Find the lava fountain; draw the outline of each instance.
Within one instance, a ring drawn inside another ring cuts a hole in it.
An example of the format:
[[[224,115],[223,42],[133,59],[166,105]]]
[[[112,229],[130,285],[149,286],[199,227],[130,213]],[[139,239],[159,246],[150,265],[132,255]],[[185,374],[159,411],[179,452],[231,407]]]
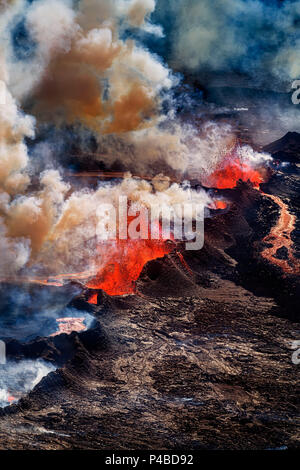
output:
[[[163,240],[117,240],[118,250],[118,257],[116,260],[112,259],[110,263],[101,268],[94,279],[85,284],[90,289],[103,290],[108,294],[113,296],[120,295],[131,294],[135,292],[135,284],[140,275],[143,268],[148,261],[163,257],[172,251],[173,245]],[[95,303],[97,298],[93,295],[89,302]]]
[[[257,170],[252,168],[248,163],[242,162],[238,159],[230,159],[224,164],[215,170],[212,174],[205,178],[204,185],[209,187],[213,187],[219,189],[231,189],[237,186],[238,181],[250,182],[254,188],[258,189],[260,185],[264,180],[263,176],[262,171]]]

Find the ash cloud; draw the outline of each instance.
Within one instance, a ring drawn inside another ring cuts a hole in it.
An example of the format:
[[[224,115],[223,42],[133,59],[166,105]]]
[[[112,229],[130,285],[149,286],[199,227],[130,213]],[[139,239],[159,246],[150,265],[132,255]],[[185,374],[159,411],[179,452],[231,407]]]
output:
[[[155,171],[171,172],[181,179],[186,176],[201,178],[215,170],[236,142],[235,130],[228,123],[218,124],[208,121],[199,128],[190,121],[184,123],[176,114],[176,100],[171,93],[171,87],[178,82],[168,67],[141,42],[123,37],[126,28],[149,29],[155,6],[154,0],[100,1],[37,0],[29,3],[23,0],[8,3],[0,22],[0,35],[3,46],[1,76],[6,85],[7,103],[0,110],[0,254],[3,261],[0,267],[1,279],[12,279],[16,276],[47,277],[63,273],[93,272],[117,252],[117,247],[112,251],[96,246],[97,208],[101,203],[117,203],[118,195],[126,195],[129,201],[146,205],[164,203],[171,205],[193,201],[206,207],[211,201],[205,190],[198,192],[184,189],[177,184],[155,189],[145,181],[136,181],[129,176],[121,183],[77,190],[68,183],[59,164],[66,159],[63,144],[57,144],[55,137],[60,133],[62,143],[67,128],[81,137],[83,148],[87,135],[93,135],[95,142],[95,162],[103,159],[106,166],[110,167],[119,160],[126,169],[155,177]],[[20,21],[26,29],[32,49],[29,56],[18,58],[15,53],[11,33]],[[34,138],[35,130],[39,137],[29,159],[30,139]],[[261,164],[261,157],[251,153],[250,165]],[[53,157],[60,146],[60,159],[57,163]],[[50,125],[53,130],[52,141],[47,132]],[[166,95],[168,99],[167,110],[163,106]],[[46,137],[40,138],[43,130]],[[21,111],[22,106],[28,114]]]
[[[209,95],[216,93],[225,104],[230,90],[235,100],[234,106],[243,107],[251,90],[253,94],[253,112],[235,114],[235,120],[239,121],[241,127],[248,128],[247,134],[255,144],[264,145],[283,136],[289,130],[299,131],[300,126],[299,111],[291,102],[291,86],[294,79],[298,79],[300,75],[300,4],[299,0],[231,0],[227,1],[193,0],[180,0],[175,2],[168,0],[158,0],[156,9],[152,18],[162,23],[167,38],[157,43],[152,42],[153,50],[161,51],[172,68],[183,73],[188,80],[196,80]],[[268,99],[273,92],[275,98]],[[255,99],[260,95],[260,103]]]
[[[180,0],[175,2],[171,1],[159,0],[156,16],[165,26],[171,35],[170,58],[176,68],[193,71],[210,70],[216,72],[230,72],[244,73],[262,81],[277,79],[281,82],[289,82],[300,75],[300,40],[299,36],[300,4],[299,0],[289,0],[281,2],[274,0],[229,0],[225,1],[195,0]]]
[[[97,2],[81,1],[77,9],[73,8],[72,2],[65,0],[37,0],[27,7],[24,14],[24,23],[35,45],[34,57],[27,63],[11,61],[10,66],[12,81],[11,85],[16,95],[24,99],[30,97],[36,102],[32,112],[42,119],[73,124],[79,122],[99,133],[114,133],[127,132],[148,126],[151,121],[159,117],[159,91],[163,88],[170,88],[172,82],[169,69],[145,49],[133,42],[120,39],[120,29],[124,21],[137,27],[145,25],[145,19],[155,6],[155,1],[108,2],[104,0]],[[24,78],[24,72],[27,77],[29,69],[31,81]]]

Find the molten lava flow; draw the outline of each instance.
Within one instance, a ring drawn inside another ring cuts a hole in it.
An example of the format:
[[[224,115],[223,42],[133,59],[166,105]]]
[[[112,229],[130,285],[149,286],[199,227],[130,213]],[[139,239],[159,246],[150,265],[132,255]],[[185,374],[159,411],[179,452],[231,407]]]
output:
[[[64,318],[59,318],[55,321],[57,321],[59,330],[49,336],[53,336],[51,337],[57,336],[64,333],[65,334],[69,334],[74,331],[78,332],[83,331],[86,329],[86,328],[83,322],[84,322],[85,318],[83,317],[76,318],[70,317],[66,317]]]
[[[100,270],[95,278],[87,283],[86,287],[93,289],[101,289],[111,296],[130,294],[135,292],[135,284],[143,268],[148,261],[163,257],[171,251],[174,247],[161,240],[153,240],[118,240],[118,260],[113,260]]]
[[[296,274],[300,274],[300,266],[299,261],[293,255],[292,250],[293,242],[291,238],[291,234],[295,228],[296,220],[296,216],[289,213],[288,206],[278,197],[273,195],[262,193],[267,197],[273,200],[280,208],[280,216],[275,226],[271,230],[268,236],[265,237],[263,241],[269,245],[268,247],[263,250],[262,255],[265,259],[278,266],[286,273]],[[276,257],[277,251],[282,248],[286,248],[286,259],[280,259]]]
[[[135,284],[145,264],[151,260],[163,257],[174,249],[174,245],[162,239],[152,240],[149,234],[149,239],[145,240],[140,239],[134,240],[121,240],[117,239],[117,250],[111,254],[112,261],[108,263],[97,272],[95,269],[76,273],[71,273],[55,275],[47,279],[18,278],[18,281],[24,283],[31,283],[46,286],[62,287],[66,281],[74,280],[81,281],[88,288],[96,290],[103,290],[110,295],[120,295],[131,294],[135,292]],[[54,334],[66,333],[70,330],[70,326],[59,325],[60,331]],[[97,304],[98,294],[94,293],[88,301],[92,304]],[[100,254],[103,247],[99,246]],[[8,277],[4,281],[9,282]],[[82,327],[78,330],[73,331],[81,331]],[[91,279],[88,283],[86,279]]]
[[[189,274],[193,275],[193,272],[186,261],[185,260],[182,254],[183,253],[177,252],[177,254],[183,266],[189,273]]]
[[[14,396],[10,395],[7,397],[7,401],[10,403],[12,403],[17,400]]]
[[[227,208],[227,203],[224,201],[215,201],[215,203],[216,209],[221,210],[223,210]]]
[[[96,293],[94,294],[92,294],[92,295],[89,299],[88,301],[90,304],[97,305],[98,301],[98,294]]]
[[[54,287],[62,287],[66,281],[68,282],[72,280],[75,281],[86,281],[86,279],[90,278],[95,275],[95,271],[91,270],[89,271],[85,271],[77,273],[58,274],[48,278],[43,279],[39,279],[19,276],[18,278],[9,277],[1,278],[0,282],[9,282],[16,283],[18,282],[24,284],[35,284],[43,286]]]
[[[263,177],[261,173],[257,170],[252,168],[246,163],[237,158],[232,159],[230,158],[227,160],[223,161],[222,166],[218,168],[210,175],[206,178],[204,182],[205,186],[218,188],[219,189],[230,189],[236,187],[239,180],[246,182],[250,182],[255,188],[259,188],[259,186],[263,181]]]
[[[215,210],[223,210],[227,208],[227,203],[225,201],[221,200],[215,200],[211,206],[208,206]]]
[[[280,215],[276,224],[272,229],[269,235],[263,241],[269,245],[263,250],[262,255],[265,259],[278,266],[286,273],[300,274],[299,260],[294,257],[292,251],[293,242],[291,238],[291,234],[295,228],[296,217],[290,214],[287,205],[277,196],[261,193],[274,201],[280,207]],[[260,190],[260,184],[265,180],[265,172],[263,168],[260,170],[252,168],[248,163],[242,161],[238,158],[234,148],[229,155],[227,154],[221,165],[210,176],[206,178],[205,185],[210,187],[214,187],[220,189],[228,189],[236,187],[238,181],[240,180],[251,183],[255,189]],[[216,209],[221,209],[226,208],[226,203],[223,201],[214,201],[214,205]],[[278,250],[285,247],[284,259],[280,259]]]

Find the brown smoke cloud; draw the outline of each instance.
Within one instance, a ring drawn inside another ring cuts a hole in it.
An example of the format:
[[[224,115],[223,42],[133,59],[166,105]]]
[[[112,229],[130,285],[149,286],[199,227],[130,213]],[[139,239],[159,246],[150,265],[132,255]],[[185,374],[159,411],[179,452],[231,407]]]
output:
[[[20,112],[4,81],[7,77],[2,58],[2,70],[1,77],[4,88],[5,102],[0,105],[0,253],[1,261],[0,272],[11,273],[23,267],[29,259],[30,247],[30,242],[25,237],[23,233],[19,236],[11,237],[9,231],[8,222],[10,218],[10,211],[16,195],[24,193],[29,183],[29,178],[25,171],[28,161],[27,148],[23,141],[25,136],[33,136],[33,119],[20,113]]]
[[[109,1],[82,0],[76,11],[69,0],[38,0],[28,6],[21,0],[9,4],[0,21],[1,44],[6,48],[2,57],[1,78],[6,84],[6,104],[0,108],[0,277],[19,275],[40,275],[47,276],[93,269],[107,261],[112,254],[105,246],[99,249],[97,242],[97,208],[104,203],[110,203],[117,207],[119,195],[126,195],[128,200],[147,206],[163,203],[169,205],[194,201],[204,207],[211,202],[206,192],[186,191],[176,184],[169,185],[168,181],[154,180],[154,187],[145,181],[137,181],[129,176],[119,185],[103,185],[96,189],[75,190],[65,183],[59,171],[52,169],[43,172],[37,182],[31,178],[29,160],[25,139],[34,136],[34,119],[20,111],[20,103],[29,97],[34,101],[33,111],[37,120],[60,124],[70,123],[91,129],[96,136],[101,157],[108,165],[119,159],[127,169],[142,173],[150,168],[153,177],[161,164],[181,174],[188,173],[201,178],[201,173],[213,171],[222,157],[222,152],[233,144],[234,134],[229,126],[218,126],[210,122],[200,131],[189,125],[184,126],[173,121],[168,125],[168,117],[160,113],[160,92],[172,86],[171,72],[155,57],[134,42],[120,39],[121,22],[143,27],[155,6],[154,0]],[[24,10],[26,24],[36,44],[35,54],[29,61],[12,61],[8,32],[14,18]]]
[[[158,90],[164,87],[170,87],[169,71],[146,51],[138,48],[132,41],[124,41],[119,38],[118,24],[120,16],[125,16],[130,23],[138,25],[143,23],[146,15],[152,11],[155,5],[153,1],[143,2],[139,1],[129,2],[125,10],[120,9],[121,2],[113,2],[112,6],[105,2],[93,2],[81,1],[79,12],[75,13],[67,3],[55,0],[47,1],[41,0],[32,4],[27,16],[27,24],[32,36],[37,43],[39,59],[43,66],[43,73],[34,89],[34,97],[36,104],[34,114],[43,119],[61,121],[74,124],[79,122],[101,134],[128,132],[149,126],[149,121],[159,114]],[[97,26],[92,20],[93,16],[99,19]]]
[[[1,30],[6,56],[2,55],[1,79],[5,84],[5,104],[0,107],[0,276],[11,276],[23,271],[39,271],[46,275],[86,268],[90,269],[90,263],[94,262],[97,245],[96,238],[97,220],[95,216],[97,206],[104,201],[117,201],[116,197],[124,188],[119,187],[102,190],[77,192],[68,197],[69,185],[65,184],[57,170],[47,170],[41,175],[39,183],[33,186],[28,170],[29,158],[24,138],[34,136],[34,119],[21,112],[9,89],[13,89],[19,98],[33,96],[36,104],[34,110],[38,118],[50,118],[56,122],[79,122],[93,129],[98,133],[121,133],[138,129],[155,114],[157,102],[157,91],[163,86],[170,87],[169,72],[147,52],[138,48],[131,42],[123,42],[119,40],[116,26],[119,15],[124,14],[118,7],[118,3],[100,2],[81,2],[79,12],[74,11],[70,2],[54,0],[46,1],[42,0],[32,3],[26,14],[26,20],[37,46],[36,56],[27,64],[14,64],[10,59],[10,50],[5,33],[10,23],[25,5],[22,1],[5,4],[7,11],[6,19],[2,17]],[[128,5],[131,19],[141,17],[139,1]],[[146,191],[134,186],[126,190],[128,195],[136,200]],[[107,100],[103,99],[103,80],[108,80],[111,89]],[[98,17],[97,28],[91,19]],[[146,192],[150,194],[152,190],[148,184]]]

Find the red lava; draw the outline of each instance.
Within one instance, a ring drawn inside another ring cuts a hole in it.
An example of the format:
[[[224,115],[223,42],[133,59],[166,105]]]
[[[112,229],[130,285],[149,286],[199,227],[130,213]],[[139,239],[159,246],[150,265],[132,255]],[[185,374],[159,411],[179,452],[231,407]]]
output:
[[[17,400],[14,396],[10,395],[9,395],[7,399],[8,402],[11,403],[12,403]]]
[[[95,278],[87,283],[86,287],[90,289],[103,290],[108,294],[113,296],[131,294],[135,293],[135,284],[141,273],[143,268],[148,261],[163,257],[173,249],[173,245],[169,245],[163,240],[118,240],[118,257],[112,260],[98,272]],[[95,297],[91,299],[95,302]]]
[[[183,253],[177,252],[176,252],[183,266],[189,273],[190,274],[191,274],[192,276],[193,272],[186,261],[185,260],[182,254]]]
[[[208,176],[204,182],[205,186],[212,187],[220,189],[231,189],[237,186],[238,181],[250,182],[254,188],[258,189],[260,184],[262,183],[264,179],[262,173],[258,169],[254,169],[249,166],[246,162],[243,162],[237,158],[230,158],[224,160],[219,168],[216,169],[212,174]]]
[[[209,208],[216,210],[223,210],[227,208],[228,204],[228,203],[222,200],[214,200],[212,204],[208,206],[210,207]]]
[[[300,274],[300,263],[294,256],[292,251],[293,243],[291,238],[291,234],[295,228],[296,220],[296,216],[289,213],[288,206],[278,197],[273,195],[262,193],[267,197],[273,200],[280,208],[280,216],[275,226],[271,230],[269,234],[265,237],[263,241],[271,246],[269,246],[263,250],[262,255],[263,257],[281,268],[285,273],[296,274]],[[283,247],[287,248],[288,255],[288,259],[279,259],[275,257],[278,249]]]
[[[84,322],[85,318],[83,317],[73,318],[75,317],[66,317],[64,318],[60,318],[56,319],[58,326],[59,330],[56,332],[50,335],[52,337],[57,336],[64,333],[65,334],[69,334],[73,332],[73,331],[78,332],[84,331],[86,328],[83,322]]]
[[[96,294],[92,294],[92,295],[89,299],[88,301],[90,304],[97,305],[98,301],[98,293],[94,293]]]

